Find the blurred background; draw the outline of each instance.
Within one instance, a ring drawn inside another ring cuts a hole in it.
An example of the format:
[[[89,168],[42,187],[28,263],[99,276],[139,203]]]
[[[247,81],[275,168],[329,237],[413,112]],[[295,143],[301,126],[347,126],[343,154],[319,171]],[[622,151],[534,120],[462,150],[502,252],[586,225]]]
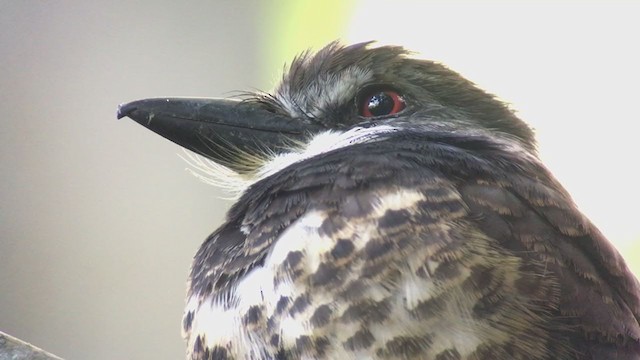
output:
[[[625,256],[636,273],[640,275],[640,204],[638,135],[640,120],[638,108],[640,9],[639,2],[579,2],[289,1],[70,1],[0,0],[0,329],[68,359],[183,359],[184,350],[180,327],[187,272],[197,247],[221,222],[230,203],[219,199],[225,194],[188,174],[178,147],[133,122],[115,118],[117,104],[135,99],[160,96],[231,96],[235,90],[270,89],[281,76],[282,66],[300,51],[340,38],[347,43],[370,40],[403,45],[444,63],[511,104],[537,130],[541,156],[586,212]]]

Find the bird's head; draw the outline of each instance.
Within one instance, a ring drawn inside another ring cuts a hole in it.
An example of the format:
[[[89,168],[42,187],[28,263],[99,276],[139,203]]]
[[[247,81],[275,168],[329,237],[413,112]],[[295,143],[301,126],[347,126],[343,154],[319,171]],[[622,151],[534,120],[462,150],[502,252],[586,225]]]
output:
[[[316,53],[306,52],[294,59],[282,81],[272,93],[252,93],[241,100],[198,98],[156,98],[136,101],[119,106],[118,117],[128,117],[170,140],[228,169],[253,181],[297,161],[357,142],[375,141],[377,134],[407,130],[447,132],[465,134],[488,134],[535,156],[535,142],[532,130],[502,102],[453,71],[438,63],[409,57],[410,53],[401,47],[393,46],[372,47],[370,42],[346,46],[333,42]]]

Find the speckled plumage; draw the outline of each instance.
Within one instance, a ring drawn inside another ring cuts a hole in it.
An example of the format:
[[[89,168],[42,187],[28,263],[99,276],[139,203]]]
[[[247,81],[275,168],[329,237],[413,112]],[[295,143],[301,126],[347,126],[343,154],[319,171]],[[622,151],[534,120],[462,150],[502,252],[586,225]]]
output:
[[[194,258],[183,325],[190,359],[476,359],[640,359],[640,287],[616,250],[575,206],[571,198],[537,158],[532,131],[503,104],[441,64],[409,58],[403,48],[358,44],[346,48],[334,42],[316,54],[308,53],[296,59],[273,95],[260,94],[246,101],[261,108],[323,127],[309,137],[326,136],[323,150],[291,149],[291,158],[279,149],[277,167],[266,160],[229,212],[225,223],[206,240]],[[403,94],[408,107],[399,114],[369,120],[358,116],[358,93],[369,86],[389,87]]]

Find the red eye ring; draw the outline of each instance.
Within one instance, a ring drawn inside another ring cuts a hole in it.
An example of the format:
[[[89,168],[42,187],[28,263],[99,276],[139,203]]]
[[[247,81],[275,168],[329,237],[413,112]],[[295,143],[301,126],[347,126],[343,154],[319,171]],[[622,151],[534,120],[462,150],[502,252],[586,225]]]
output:
[[[391,90],[378,90],[369,93],[361,99],[359,107],[359,115],[366,118],[392,115],[400,112],[407,106],[403,97],[395,91]]]

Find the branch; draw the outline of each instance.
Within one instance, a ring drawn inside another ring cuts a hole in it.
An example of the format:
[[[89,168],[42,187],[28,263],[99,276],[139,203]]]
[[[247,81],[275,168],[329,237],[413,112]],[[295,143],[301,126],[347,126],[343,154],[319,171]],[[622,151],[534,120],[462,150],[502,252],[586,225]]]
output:
[[[62,360],[61,358],[42,350],[30,344],[0,331],[0,360]]]

